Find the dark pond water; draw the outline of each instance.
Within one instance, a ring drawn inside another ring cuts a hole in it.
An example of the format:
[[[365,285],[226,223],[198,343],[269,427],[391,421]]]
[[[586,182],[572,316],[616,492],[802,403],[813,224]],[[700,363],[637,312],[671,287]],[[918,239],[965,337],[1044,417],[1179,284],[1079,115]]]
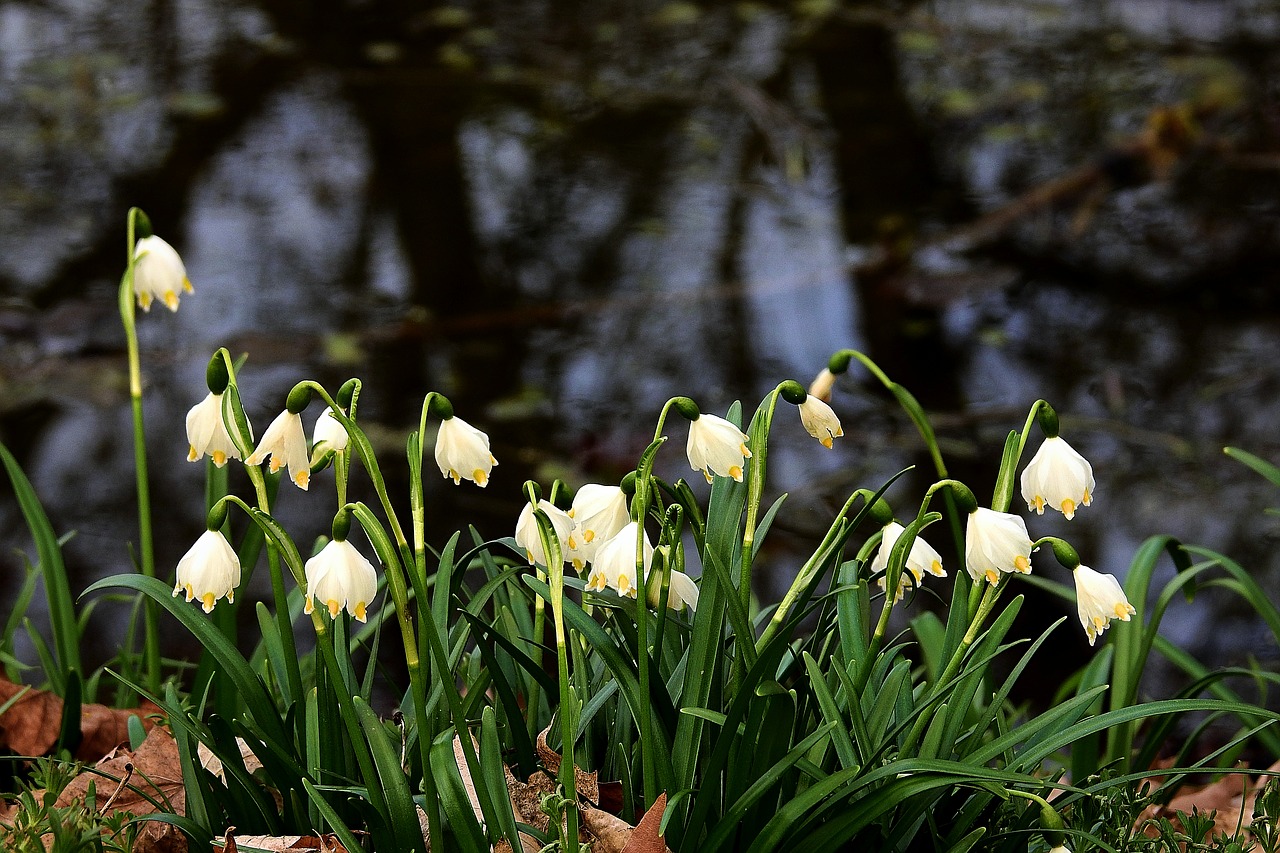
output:
[[[429,485],[432,542],[469,521],[493,537],[511,532],[524,478],[610,481],[632,466],[668,396],[687,393],[711,412],[758,399],[784,377],[807,382],[835,348],[865,349],[934,413],[955,473],[989,494],[1003,437],[1038,396],[1056,404],[1067,436],[1096,466],[1097,500],[1074,521],[1034,518],[1033,534],[1068,534],[1090,566],[1121,574],[1145,537],[1166,532],[1231,553],[1273,589],[1279,581],[1272,488],[1220,453],[1228,443],[1280,460],[1280,317],[1275,268],[1280,251],[1280,7],[1270,0],[1150,0],[891,3],[844,8],[834,3],[340,3],[93,2],[0,5],[0,437],[21,456],[60,531],[78,531],[67,551],[76,586],[128,568],[134,517],[130,424],[114,289],[123,265],[125,210],[139,204],[183,254],[197,290],[174,315],[155,310],[141,321],[159,566],[168,572],[201,529],[201,469],[184,461],[183,415],[202,395],[203,364],[218,345],[250,354],[242,379],[249,411],[260,431],[298,378],[364,378],[363,415],[384,442],[391,470],[426,389],[450,394],[460,415],[490,432],[500,464],[487,491]],[[791,493],[761,597],[776,598],[808,543],[846,494],[924,460],[908,420],[863,376],[850,377],[836,391],[847,437],[826,453],[783,414],[775,438],[773,488]],[[1277,659],[1274,640],[1224,600],[1208,595],[1171,615],[1166,633],[1209,660]],[[280,511],[301,542],[325,531],[332,506],[321,479],[308,495],[286,491]],[[4,548],[29,548],[15,506],[0,498]],[[915,476],[893,492],[904,514],[926,481]],[[684,476],[679,428],[664,473]],[[1048,601],[1028,621],[1029,632],[1065,609]],[[10,586],[20,577],[20,560],[6,560]]]

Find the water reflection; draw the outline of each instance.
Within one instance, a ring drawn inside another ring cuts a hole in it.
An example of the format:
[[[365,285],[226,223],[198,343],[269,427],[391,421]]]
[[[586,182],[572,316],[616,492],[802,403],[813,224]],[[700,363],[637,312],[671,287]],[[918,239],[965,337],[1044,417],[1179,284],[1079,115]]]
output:
[[[112,282],[120,275],[123,211],[139,203],[183,252],[198,290],[175,316],[156,311],[141,322],[160,566],[172,566],[201,528],[200,468],[186,464],[181,424],[216,346],[247,352],[246,407],[261,430],[296,379],[365,377],[364,410],[393,470],[425,389],[448,392],[462,416],[490,431],[501,463],[487,492],[429,484],[432,541],[471,521],[491,536],[510,533],[524,477],[615,480],[649,441],[658,407],[679,392],[718,412],[738,398],[751,404],[783,377],[807,381],[834,348],[865,347],[934,412],[955,473],[988,493],[1003,438],[1038,396],[1057,404],[1073,444],[1095,462],[1098,500],[1074,522],[1034,517],[1033,532],[1068,534],[1096,569],[1121,573],[1144,537],[1160,531],[1231,552],[1260,576],[1275,578],[1266,485],[1219,453],[1225,443],[1277,458],[1278,325],[1268,260],[1276,258],[1276,127],[1269,102],[1275,59],[1258,48],[1275,34],[1275,11],[1248,4],[1115,2],[1101,21],[1093,4],[957,3],[828,15],[752,4],[664,4],[628,17],[595,9],[574,20],[536,4],[432,10],[386,31],[380,3],[340,9],[339,26],[284,18],[275,7],[132,5],[0,9],[0,238],[2,430],[44,495],[57,529],[80,531],[67,548],[76,586],[129,567],[131,463]],[[912,425],[872,383],[844,379],[835,400],[849,436],[833,453],[816,446],[784,411],[773,451],[775,487],[792,493],[760,592],[772,599],[799,559],[791,545],[825,526],[833,502],[921,460]],[[1218,661],[1260,651],[1258,627],[1217,602],[1171,616],[1169,635]],[[323,477],[307,496],[287,491],[280,511],[302,542],[327,530]],[[124,15],[145,9],[163,38],[121,34]],[[5,546],[25,546],[14,506],[0,503]],[[904,513],[926,481],[917,473],[894,489]],[[684,477],[676,425],[662,472]]]

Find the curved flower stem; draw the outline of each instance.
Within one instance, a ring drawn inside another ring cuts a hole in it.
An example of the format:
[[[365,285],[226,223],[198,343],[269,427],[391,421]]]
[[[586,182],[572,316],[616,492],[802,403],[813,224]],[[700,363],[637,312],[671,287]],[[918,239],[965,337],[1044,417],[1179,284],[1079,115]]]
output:
[[[134,452],[139,530],[139,562],[143,576],[155,577],[155,563],[142,400],[142,388],[139,347],[136,328],[136,310],[134,300],[134,262],[136,223],[140,210],[135,207],[129,210],[127,224],[127,267],[118,292],[119,309],[125,334],[129,375],[129,386],[133,423]],[[153,695],[158,694],[161,681],[161,662],[156,605],[150,599],[143,601],[144,621],[144,648],[143,657],[144,683]]]
[[[909,391],[890,379],[872,359],[863,353],[853,349],[843,349],[833,354],[829,361],[829,369],[836,374],[846,372],[850,360],[857,360],[891,393],[915,425],[925,444],[939,478],[946,479],[949,475],[932,427],[920,404]],[[948,494],[944,498],[947,504],[948,516],[957,553],[963,559],[963,534],[952,496]]]

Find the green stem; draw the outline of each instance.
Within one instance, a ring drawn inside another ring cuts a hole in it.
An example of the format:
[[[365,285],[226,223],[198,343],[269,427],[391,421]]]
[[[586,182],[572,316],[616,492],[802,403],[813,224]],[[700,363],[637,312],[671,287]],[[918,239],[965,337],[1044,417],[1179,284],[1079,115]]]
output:
[[[767,396],[767,405],[762,407],[763,423],[757,432],[753,429],[756,446],[749,448],[753,454],[748,461],[746,516],[744,526],[741,558],[739,592],[744,608],[749,610],[751,590],[751,573],[756,525],[759,509],[763,496],[768,443],[772,422],[781,388],[781,383]],[[742,638],[746,642],[751,638]]]
[[[923,701],[926,705],[934,699],[939,691],[953,679],[959,670],[970,648],[980,633],[985,621],[994,608],[1009,578],[1006,574],[996,586],[986,585],[980,605],[957,648],[941,673],[930,688]],[[927,714],[919,714],[901,749],[901,754],[911,754],[932,717]]]
[[[578,851],[578,814],[574,752],[574,744],[577,728],[575,695],[569,674],[567,641],[563,610],[564,588],[564,566],[558,539],[550,522],[542,511],[535,508],[538,526],[548,560],[552,610],[556,644],[558,676],[560,696],[559,707],[562,753],[560,771],[560,784],[565,789],[566,802],[564,848],[571,853]]]
[[[120,287],[118,302],[126,339],[130,394],[133,422],[134,450],[139,529],[139,558],[142,574],[148,578],[156,575],[142,402],[142,383],[133,286],[136,220],[139,212],[138,208],[131,208],[128,215],[127,236],[127,271]],[[158,694],[161,681],[161,659],[158,629],[158,611],[154,602],[148,599],[144,603],[144,677],[147,688],[154,695]]]

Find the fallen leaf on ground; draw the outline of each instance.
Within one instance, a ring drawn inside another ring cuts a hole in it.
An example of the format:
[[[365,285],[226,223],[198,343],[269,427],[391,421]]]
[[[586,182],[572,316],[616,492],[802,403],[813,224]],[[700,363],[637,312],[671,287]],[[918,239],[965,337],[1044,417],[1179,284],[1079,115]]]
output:
[[[79,775],[69,783],[56,800],[55,806],[65,807],[77,800],[85,801],[90,784],[94,784],[98,806],[104,813],[122,812],[142,816],[159,812],[185,814],[185,796],[178,747],[170,732],[165,727],[154,727],[135,754],[124,748]],[[157,821],[143,821],[133,848],[134,853],[184,853],[188,850],[187,837],[174,825]],[[150,800],[160,803],[159,810]]]
[[[1244,839],[1252,838],[1248,831],[1252,823],[1255,802],[1262,789],[1274,776],[1243,772],[1226,773],[1217,780],[1207,785],[1195,787],[1185,787],[1165,805],[1152,804],[1139,815],[1137,823],[1147,837],[1155,838],[1160,836],[1153,822],[1161,818],[1167,819],[1178,831],[1186,831],[1177,813],[1190,814],[1194,811],[1204,815],[1213,815],[1214,825],[1209,837],[1234,835],[1238,830],[1243,830]],[[1280,761],[1268,768],[1268,773],[1280,773]],[[1151,780],[1157,785],[1163,781],[1163,777],[1155,777]],[[1185,850],[1185,845],[1180,845],[1180,849]]]
[[[22,694],[0,718],[0,747],[22,756],[35,756],[47,754],[57,743],[63,711],[63,700],[55,694],[0,679],[0,705]],[[81,725],[82,739],[75,756],[78,760],[90,762],[98,760],[122,743],[129,742],[128,718],[137,715],[148,729],[154,725],[153,716],[161,713],[159,708],[146,700],[139,707],[127,709],[112,709],[100,704],[85,704],[81,710]]]
[[[222,839],[213,841],[213,849],[227,853],[286,853],[286,851],[319,851],[319,853],[348,853],[347,849],[340,843],[335,835],[311,836],[285,836],[235,835],[233,830],[228,830]]]

